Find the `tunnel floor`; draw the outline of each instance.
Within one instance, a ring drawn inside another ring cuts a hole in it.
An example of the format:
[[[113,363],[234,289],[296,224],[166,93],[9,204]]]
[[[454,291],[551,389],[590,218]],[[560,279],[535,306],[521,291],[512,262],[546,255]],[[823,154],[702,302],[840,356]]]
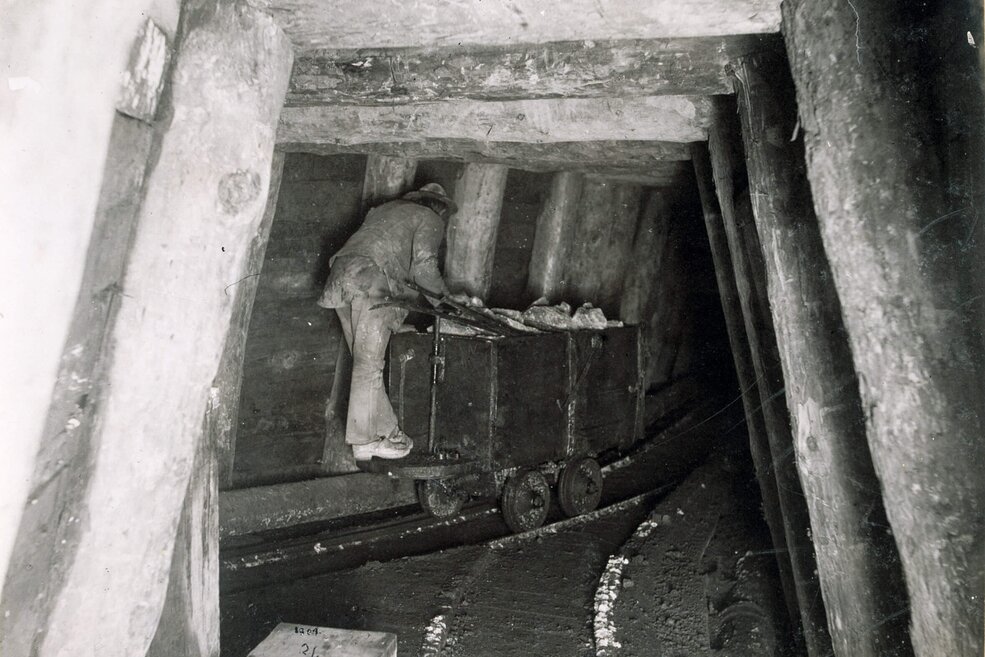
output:
[[[244,657],[280,622],[391,632],[398,636],[398,654],[461,657],[496,655],[611,655],[644,656],[781,654],[787,635],[773,554],[759,513],[744,502],[750,495],[746,466],[724,438],[731,415],[702,412],[670,433],[675,438],[632,457],[606,475],[607,494],[616,496],[646,471],[652,481],[645,489],[590,514],[557,522],[535,531],[411,557],[404,557],[222,595],[222,657]],[[662,465],[667,475],[654,479],[651,474]],[[674,458],[684,450],[697,458]]]

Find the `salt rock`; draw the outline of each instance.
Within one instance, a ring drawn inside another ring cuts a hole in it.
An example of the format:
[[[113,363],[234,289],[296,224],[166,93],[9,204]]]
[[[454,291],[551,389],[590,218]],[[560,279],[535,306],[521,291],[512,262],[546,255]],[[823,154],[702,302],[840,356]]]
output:
[[[585,303],[575,311],[572,321],[573,327],[578,329],[597,330],[602,330],[606,328],[607,324],[607,320],[604,313],[601,309],[593,307],[590,303]]]
[[[572,319],[569,314],[570,307],[566,308],[567,304],[560,304],[556,306],[533,306],[524,311],[521,316],[522,320],[525,324],[538,328],[549,329],[570,330],[572,328]]]

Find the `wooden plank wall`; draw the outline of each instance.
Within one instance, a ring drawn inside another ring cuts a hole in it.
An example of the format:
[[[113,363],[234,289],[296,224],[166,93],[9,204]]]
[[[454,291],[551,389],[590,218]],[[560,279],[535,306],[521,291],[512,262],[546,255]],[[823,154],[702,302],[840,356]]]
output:
[[[347,155],[328,158],[303,154],[290,154],[286,157],[280,195],[259,283],[247,341],[233,479],[233,487],[302,479],[318,474],[324,439],[324,407],[331,385],[341,331],[334,313],[315,305],[327,277],[329,258],[359,226],[365,156]]]

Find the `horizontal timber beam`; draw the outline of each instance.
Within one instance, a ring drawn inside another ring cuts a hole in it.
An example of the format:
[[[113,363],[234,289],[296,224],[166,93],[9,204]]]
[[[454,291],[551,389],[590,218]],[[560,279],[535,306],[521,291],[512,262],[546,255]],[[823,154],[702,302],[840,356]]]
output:
[[[341,0],[251,0],[254,4],[270,12],[295,44],[298,54],[321,48],[408,47],[451,46],[465,44],[498,44],[543,43],[555,41],[668,38],[770,33],[778,32],[780,20],[779,0],[579,0],[514,0],[508,3],[477,0],[449,0],[439,3],[399,0],[379,0],[363,2],[345,2]]]
[[[683,184],[693,175],[689,164],[684,162],[667,162],[657,167],[646,170],[612,169],[593,169],[578,167],[570,169],[584,174],[586,179],[590,181],[599,180],[630,185],[637,185],[647,187],[671,187]]]
[[[278,143],[343,144],[371,143],[391,140],[418,141],[433,139],[462,139],[522,142],[558,142],[608,140],[651,140],[677,142],[692,142],[706,139],[710,116],[710,98],[698,96],[654,96],[641,98],[583,99],[554,99],[484,102],[464,100],[384,107],[352,106],[325,106],[284,108],[277,136]]]
[[[671,94],[715,95],[733,93],[733,84],[727,70],[734,58],[763,49],[783,49],[779,35],[737,35],[725,37],[705,37],[659,40],[635,40],[600,43],[580,41],[532,45],[479,46],[344,50],[324,50],[312,52],[296,62],[285,106],[304,106],[326,104],[365,105],[392,105],[458,98],[485,100],[513,100],[539,98],[620,97]]]
[[[650,170],[664,163],[690,161],[688,143],[653,141],[590,141],[539,143],[485,141],[469,139],[433,139],[425,142],[392,142],[357,144],[311,143],[290,142],[278,144],[278,150],[285,152],[302,152],[323,155],[331,155],[356,153],[422,160],[454,160],[505,164],[514,168],[535,171],[563,170],[572,166],[625,168],[639,170]]]
[[[356,473],[342,476],[326,477],[297,482],[224,491],[219,494],[220,537],[224,538],[364,513],[416,503],[413,483],[405,480],[395,481],[376,475]]]

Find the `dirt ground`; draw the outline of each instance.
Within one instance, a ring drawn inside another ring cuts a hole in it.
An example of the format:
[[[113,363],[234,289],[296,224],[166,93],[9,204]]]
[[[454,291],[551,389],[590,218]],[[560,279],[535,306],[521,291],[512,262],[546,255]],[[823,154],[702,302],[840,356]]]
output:
[[[642,496],[605,511],[526,534],[423,556],[381,563],[229,595],[223,598],[223,656],[244,657],[279,621],[390,632],[398,635],[398,654],[466,657],[546,655],[652,657],[758,655],[780,655],[786,633],[773,559],[758,513],[737,502],[745,496],[737,477],[720,458],[699,468],[654,506],[657,496]],[[611,595],[606,615],[613,641],[599,644],[599,593]],[[619,565],[617,577],[602,578],[610,564]],[[641,540],[639,528],[649,531]]]
[[[700,467],[679,487],[655,507],[649,518],[652,526],[646,539],[623,555],[627,560],[611,616],[617,648],[609,653],[627,657],[651,657],[769,655],[780,655],[788,638],[783,602],[775,570],[775,557],[756,509],[743,505],[739,479],[721,459]]]
[[[430,657],[524,657],[531,655],[586,657],[650,657],[760,655],[782,654],[788,636],[775,571],[775,558],[758,507],[758,492],[750,476],[751,464],[743,462],[744,436],[729,435],[730,420],[720,414],[704,420],[685,422],[605,471],[606,508],[529,532],[419,556],[366,564],[357,568],[222,594],[222,657],[244,657],[280,622],[391,632],[398,636],[398,654]]]

